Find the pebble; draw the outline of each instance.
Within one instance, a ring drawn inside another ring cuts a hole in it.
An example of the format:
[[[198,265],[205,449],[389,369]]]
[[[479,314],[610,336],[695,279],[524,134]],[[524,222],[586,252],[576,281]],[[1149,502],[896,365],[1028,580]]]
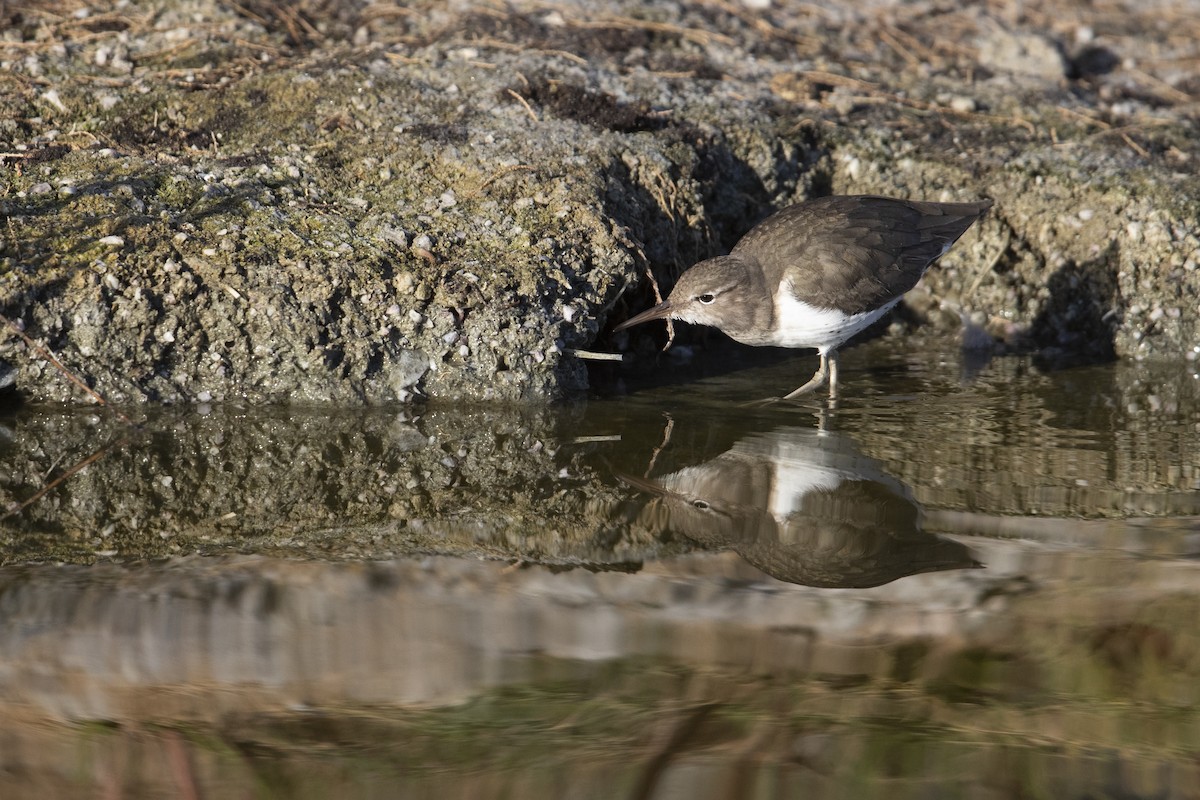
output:
[[[388,227],[381,230],[379,235],[381,239],[392,244],[400,248],[404,248],[408,247],[408,239],[407,235],[402,229]],[[409,278],[411,282],[411,276]]]
[[[951,99],[949,104],[951,109],[957,112],[964,113],[972,113],[977,110],[977,106],[976,102],[973,98],[964,96],[956,96]]]

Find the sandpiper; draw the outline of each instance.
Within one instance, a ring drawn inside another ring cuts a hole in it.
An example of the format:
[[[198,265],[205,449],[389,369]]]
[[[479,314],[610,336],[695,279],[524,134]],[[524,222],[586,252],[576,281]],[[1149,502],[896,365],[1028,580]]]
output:
[[[822,197],[785,208],[751,229],[728,254],[700,262],[682,274],[667,300],[617,325],[615,332],[651,320],[667,318],[716,327],[743,344],[818,349],[820,366],[808,382],[780,399],[792,399],[828,384],[831,396],[837,393],[837,348],[891,310],[918,281],[931,264],[946,252],[991,205],[991,201],[964,203],[921,202],[867,195]]]

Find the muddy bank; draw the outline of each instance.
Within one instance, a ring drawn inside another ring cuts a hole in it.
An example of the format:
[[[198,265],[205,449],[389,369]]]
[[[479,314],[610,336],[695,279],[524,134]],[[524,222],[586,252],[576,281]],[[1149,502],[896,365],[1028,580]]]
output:
[[[1198,22],[1167,9],[1061,2],[992,10],[773,3],[765,8],[701,2],[645,7],[635,4],[373,5],[61,4],[7,11],[0,23],[0,215],[0,310],[113,401],[386,402],[420,397],[492,399],[551,398],[579,394],[590,384],[580,350],[653,352],[653,331],[628,339],[610,336],[611,324],[650,302],[649,273],[665,288],[692,262],[725,250],[769,211],[816,193],[865,191],[938,199],[996,198],[996,209],[909,298],[907,321],[952,329],[966,310],[995,337],[998,351],[1035,350],[1055,358],[1194,357],[1200,344],[1200,255],[1196,125]],[[39,400],[80,397],[46,362],[9,336],[0,354],[21,393]]]

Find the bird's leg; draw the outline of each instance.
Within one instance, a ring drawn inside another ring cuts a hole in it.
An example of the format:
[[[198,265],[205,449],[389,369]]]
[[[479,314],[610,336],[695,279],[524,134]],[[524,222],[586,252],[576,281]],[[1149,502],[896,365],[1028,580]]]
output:
[[[835,349],[828,354],[827,358],[829,370],[829,396],[831,401],[835,401],[837,396],[838,372],[838,354]]]
[[[831,371],[830,358],[827,354],[821,352],[819,368],[812,378],[805,384],[783,397],[782,400],[791,400],[817,389],[826,384],[830,376]],[[836,381],[836,355],[833,360],[832,370]]]
[[[786,400],[791,400],[818,389],[828,382],[830,387],[830,397],[831,407],[836,407],[836,389],[838,377],[838,358],[836,350],[820,354],[819,368],[812,378],[806,383],[792,392],[782,397],[774,397],[745,404],[743,406],[763,406]]]

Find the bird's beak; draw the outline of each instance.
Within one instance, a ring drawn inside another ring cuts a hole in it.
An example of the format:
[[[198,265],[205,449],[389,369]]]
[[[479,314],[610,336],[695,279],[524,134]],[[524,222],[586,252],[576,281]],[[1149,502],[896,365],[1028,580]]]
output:
[[[659,304],[628,319],[613,328],[614,332],[618,332],[639,324],[650,321],[660,319],[665,319],[669,317],[674,309],[670,301],[666,300]]]

